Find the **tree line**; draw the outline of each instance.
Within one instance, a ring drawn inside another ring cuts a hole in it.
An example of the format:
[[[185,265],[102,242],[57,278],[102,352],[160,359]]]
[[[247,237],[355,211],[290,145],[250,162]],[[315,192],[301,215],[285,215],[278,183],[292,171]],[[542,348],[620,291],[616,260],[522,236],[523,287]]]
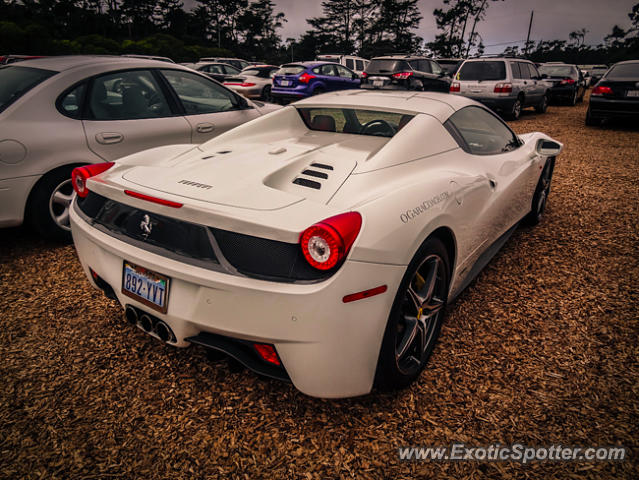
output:
[[[433,41],[425,42],[416,32],[422,19],[417,0],[323,0],[321,16],[306,19],[309,27],[298,39],[281,37],[280,30],[287,20],[285,14],[277,11],[273,0],[196,0],[195,8],[186,11],[182,0],[0,0],[0,54],[19,53],[48,55],[65,54],[114,54],[131,53],[167,56],[177,61],[194,61],[203,56],[238,56],[246,59],[282,63],[286,61],[311,59],[321,53],[353,53],[368,58],[389,53],[410,52],[436,56],[462,58],[482,54],[486,48],[478,31],[491,5],[507,0],[442,0],[442,6],[432,11],[438,29]],[[510,55],[525,55],[536,61],[566,61],[572,63],[606,63],[631,58],[639,58],[639,2],[627,13],[632,23],[628,31],[616,25],[601,45],[585,45],[586,29],[569,32],[567,40],[554,39],[507,47],[502,53]]]

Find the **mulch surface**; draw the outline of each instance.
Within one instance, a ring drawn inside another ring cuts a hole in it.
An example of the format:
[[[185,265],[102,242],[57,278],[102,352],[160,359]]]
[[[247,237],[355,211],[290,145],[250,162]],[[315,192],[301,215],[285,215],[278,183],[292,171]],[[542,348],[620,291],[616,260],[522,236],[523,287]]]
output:
[[[403,391],[337,401],[308,398],[288,384],[264,379],[224,363],[210,363],[201,348],[177,349],[166,346],[125,323],[121,308],[88,286],[72,247],[49,244],[23,229],[0,229],[0,478],[13,479],[267,478],[271,479],[396,478],[545,478],[637,478],[639,447],[638,277],[639,269],[639,129],[618,124],[600,128],[584,127],[586,103],[575,107],[551,106],[545,116],[527,112],[511,126],[520,133],[543,130],[566,145],[557,161],[549,207],[542,223],[533,229],[520,228],[466,292],[450,308],[437,348],[418,383]],[[625,462],[579,463],[399,462],[397,448],[409,445],[449,445],[454,442],[478,445],[521,443],[527,445],[624,445],[632,450]]]

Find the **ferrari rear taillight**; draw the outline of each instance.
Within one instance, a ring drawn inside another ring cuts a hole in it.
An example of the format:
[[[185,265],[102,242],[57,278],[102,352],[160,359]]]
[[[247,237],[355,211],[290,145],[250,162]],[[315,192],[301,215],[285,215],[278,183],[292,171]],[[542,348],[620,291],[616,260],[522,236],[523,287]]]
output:
[[[304,257],[310,265],[319,270],[329,270],[338,264],[348,253],[360,230],[362,221],[361,215],[356,212],[348,212],[324,220],[313,225],[300,234],[300,243]]]
[[[449,89],[450,92],[460,92],[460,83],[458,82],[452,82]]]
[[[103,163],[83,166],[74,168],[71,175],[73,188],[79,197],[83,198],[87,196],[89,192],[87,185],[87,180],[92,177],[100,174],[112,167],[115,164],[112,162]]]
[[[311,79],[316,78],[314,75],[311,75],[305,72],[301,75],[300,76],[298,79],[300,83],[308,84]]]
[[[412,76],[413,76],[413,72],[400,72],[392,74],[392,78],[396,79],[400,79],[402,80],[407,79]]]
[[[511,93],[512,91],[512,84],[510,83],[497,83],[494,88],[494,93]]]
[[[611,88],[607,86],[596,86],[593,90],[591,94],[593,96],[600,96],[608,94],[610,95],[614,93],[613,92]]]
[[[573,79],[569,78],[564,78],[566,79],[561,80],[560,85],[573,85],[577,82]]]

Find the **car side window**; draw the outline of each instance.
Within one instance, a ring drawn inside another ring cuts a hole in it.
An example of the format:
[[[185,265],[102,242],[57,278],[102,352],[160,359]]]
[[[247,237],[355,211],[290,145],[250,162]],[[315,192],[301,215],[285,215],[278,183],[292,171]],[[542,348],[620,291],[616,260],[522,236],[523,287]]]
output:
[[[364,64],[362,60],[355,60],[356,69],[355,67],[355,69],[359,71],[363,71],[364,69]]]
[[[429,62],[429,63],[431,67],[432,73],[437,75],[441,74],[443,70],[442,69],[436,62],[430,61]]]
[[[347,68],[352,69],[354,68],[354,64],[353,59],[345,59],[345,63]]]
[[[325,76],[337,76],[334,66],[329,64],[324,64],[326,65],[321,65],[319,68],[319,74]]]
[[[76,119],[81,118],[83,105],[87,84],[84,82],[62,96],[58,102],[59,108],[63,114],[71,118]]]
[[[520,68],[521,76],[522,79],[530,79],[530,71],[528,68],[527,64],[522,62],[518,62]]]
[[[540,79],[541,77],[538,71],[534,65],[529,63],[528,66],[528,68],[530,72],[530,78],[533,79]]]
[[[346,68],[340,65],[341,66],[335,66],[340,77],[343,78],[352,79],[352,72],[350,71]]]
[[[238,105],[237,99],[234,94],[212,81],[199,75],[184,71],[178,70],[161,70],[162,73],[176,93],[183,106],[187,115],[214,113],[236,109]]]
[[[511,65],[512,74],[514,79],[521,79],[522,77],[520,69],[520,65],[519,62],[513,62],[509,65]]]
[[[147,70],[129,70],[104,75],[94,78],[89,93],[89,114],[95,120],[125,120],[163,117],[172,115],[172,112],[162,90],[151,72]]]
[[[499,118],[482,108],[473,106],[469,106],[461,109],[451,116],[447,122],[452,124],[462,137],[467,147],[469,153],[476,155],[494,155],[511,151],[519,147],[520,143],[515,134]]]
[[[225,74],[232,75],[236,75],[240,73],[240,71],[232,66],[228,65],[224,65],[223,67],[225,72]]]

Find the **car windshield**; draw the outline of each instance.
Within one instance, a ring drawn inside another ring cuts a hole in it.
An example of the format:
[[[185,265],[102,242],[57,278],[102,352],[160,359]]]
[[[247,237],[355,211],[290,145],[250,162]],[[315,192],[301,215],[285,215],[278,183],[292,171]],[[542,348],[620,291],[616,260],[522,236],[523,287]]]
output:
[[[386,73],[392,73],[402,71],[408,71],[412,70],[407,62],[402,60],[384,59],[378,59],[380,60],[373,59],[369,64],[366,69],[367,74]]]
[[[606,79],[626,79],[630,78],[635,79],[639,79],[639,63],[629,63],[627,64],[621,64],[613,66],[610,71],[606,76]]]
[[[563,78],[568,77],[576,77],[577,75],[573,67],[567,66],[547,66],[541,65],[538,70],[541,74],[545,74],[549,77],[559,77]]]
[[[502,61],[471,61],[463,64],[456,76],[458,80],[475,81],[504,80],[506,78],[505,63]]]
[[[294,65],[290,64],[292,65],[285,65],[280,68],[277,72],[276,75],[296,75],[302,72],[306,69],[304,66],[300,65]]]
[[[297,108],[300,115],[310,130],[375,136],[392,137],[413,118],[415,114],[408,114],[360,109],[338,108]]]
[[[40,83],[58,72],[46,70],[12,65],[13,66],[4,66],[0,67],[0,113],[15,101],[30,90]]]

